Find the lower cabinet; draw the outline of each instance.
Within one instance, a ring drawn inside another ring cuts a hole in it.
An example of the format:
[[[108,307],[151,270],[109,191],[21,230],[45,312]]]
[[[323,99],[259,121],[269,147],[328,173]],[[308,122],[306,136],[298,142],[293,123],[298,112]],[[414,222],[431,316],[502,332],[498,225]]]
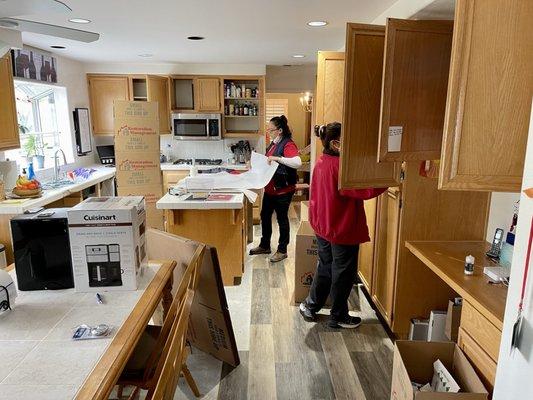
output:
[[[181,180],[189,175],[189,171],[187,170],[177,170],[173,171],[163,171],[162,178],[163,176],[163,193],[167,193],[169,188],[177,183]]]
[[[376,225],[377,207],[378,199],[374,198],[364,202],[364,206],[369,232],[370,242],[361,244],[359,249],[358,266],[358,274],[361,281],[364,285],[369,293],[371,293],[372,283],[372,277],[374,266],[374,257],[375,235]]]

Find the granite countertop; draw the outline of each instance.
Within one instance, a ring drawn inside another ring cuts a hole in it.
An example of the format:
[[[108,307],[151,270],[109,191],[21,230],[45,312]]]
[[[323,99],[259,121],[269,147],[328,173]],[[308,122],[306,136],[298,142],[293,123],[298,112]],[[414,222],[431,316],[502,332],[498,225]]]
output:
[[[111,178],[115,176],[115,167],[105,167],[101,165],[92,165],[85,168],[92,168],[97,170],[90,177],[90,178],[82,182],[70,184],[56,189],[44,189],[41,197],[33,199],[9,199],[5,201],[0,201],[0,214],[21,214],[29,209],[42,207],[53,202],[61,199],[73,193],[78,192],[84,189]]]
[[[163,196],[156,204],[157,209],[172,209],[176,210],[185,209],[204,209],[208,210],[213,209],[242,209],[244,202],[244,193],[229,193],[213,192],[214,195],[223,194],[221,195],[227,194],[233,196],[228,200],[186,200],[192,193],[188,193],[180,196],[172,195],[168,193]]]
[[[0,359],[2,363],[0,370],[0,399],[73,399],[76,394],[101,357],[106,351],[119,328],[129,316],[159,268],[158,263],[144,268],[144,273],[139,278],[139,288],[135,291],[121,291],[107,292],[103,294],[104,304],[98,304],[93,293],[79,293],[72,289],[65,290],[19,291],[12,311],[0,312]],[[71,339],[73,328],[81,324],[96,325],[102,323],[112,325],[115,329],[110,337],[103,339],[75,341]],[[15,270],[11,274],[16,283]]]

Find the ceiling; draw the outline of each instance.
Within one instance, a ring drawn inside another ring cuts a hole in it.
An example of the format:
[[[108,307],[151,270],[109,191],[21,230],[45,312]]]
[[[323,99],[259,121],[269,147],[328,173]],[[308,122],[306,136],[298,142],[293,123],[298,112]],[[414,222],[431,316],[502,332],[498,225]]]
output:
[[[71,14],[16,16],[21,18],[101,33],[100,39],[93,43],[80,43],[32,33],[23,33],[24,43],[43,49],[50,49],[50,45],[64,45],[67,49],[55,52],[78,60],[96,62],[207,63],[294,64],[315,62],[317,50],[338,50],[345,44],[345,22],[370,22],[389,7],[396,0],[189,0],[62,0],[74,10]],[[305,24],[312,20],[325,20],[330,23],[324,28],[312,28]],[[82,25],[68,22],[69,18],[87,18],[93,23]],[[206,40],[193,42],[185,38],[192,35],[204,36]],[[293,54],[304,54],[306,58],[294,59]],[[139,54],[153,54],[148,58],[141,58]]]

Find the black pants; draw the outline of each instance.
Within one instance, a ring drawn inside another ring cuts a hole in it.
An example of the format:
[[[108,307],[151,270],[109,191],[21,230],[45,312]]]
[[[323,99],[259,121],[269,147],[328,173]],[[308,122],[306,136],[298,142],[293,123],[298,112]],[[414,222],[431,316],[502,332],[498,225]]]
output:
[[[288,215],[289,208],[294,192],[290,192],[282,195],[274,195],[264,194],[261,212],[262,238],[259,245],[263,248],[270,248],[270,244],[272,232],[272,216],[275,211],[280,231],[279,241],[277,250],[282,253],[287,253],[287,248],[290,238],[290,225]]]
[[[330,315],[331,319],[339,321],[348,316],[348,298],[356,279],[358,258],[359,245],[342,245],[332,244],[328,241],[318,236],[317,235],[318,251],[319,258],[316,272],[312,282],[309,295],[306,300],[308,306],[313,312],[317,312],[323,307],[327,300],[329,294],[332,304]]]

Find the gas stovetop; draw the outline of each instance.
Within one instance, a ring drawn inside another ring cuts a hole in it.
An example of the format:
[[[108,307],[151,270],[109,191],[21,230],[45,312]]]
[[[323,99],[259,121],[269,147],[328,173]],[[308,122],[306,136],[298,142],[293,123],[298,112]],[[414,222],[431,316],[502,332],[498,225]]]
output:
[[[196,165],[220,165],[224,162],[223,161],[222,159],[194,159],[195,166]],[[180,164],[191,165],[193,164],[193,159],[179,159],[175,161],[174,160],[173,164],[178,165]]]

